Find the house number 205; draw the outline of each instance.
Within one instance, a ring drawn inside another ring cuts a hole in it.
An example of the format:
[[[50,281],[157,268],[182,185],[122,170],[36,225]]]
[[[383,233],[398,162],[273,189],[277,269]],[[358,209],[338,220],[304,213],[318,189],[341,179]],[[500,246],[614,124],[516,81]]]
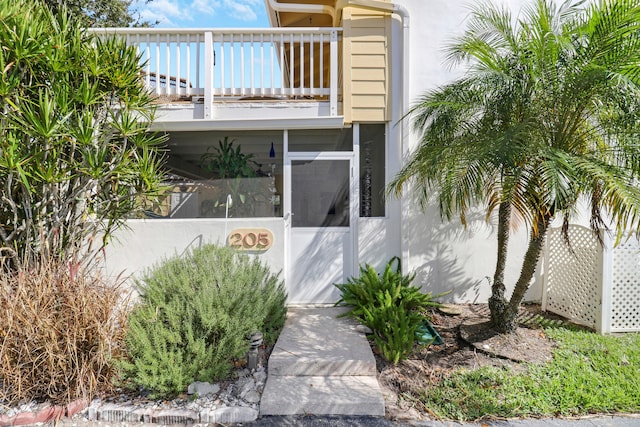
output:
[[[235,229],[229,234],[228,241],[229,246],[237,250],[244,251],[266,251],[273,245],[273,235],[270,230],[262,228],[244,228],[242,229]]]

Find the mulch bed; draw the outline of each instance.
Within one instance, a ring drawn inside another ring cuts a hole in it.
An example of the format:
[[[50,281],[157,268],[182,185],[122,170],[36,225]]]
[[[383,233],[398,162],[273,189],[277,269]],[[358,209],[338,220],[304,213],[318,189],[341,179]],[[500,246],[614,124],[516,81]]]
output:
[[[427,419],[432,417],[428,409],[410,397],[421,394],[430,387],[436,386],[450,373],[461,368],[474,369],[485,366],[502,367],[516,371],[521,369],[522,362],[543,363],[551,360],[554,344],[536,324],[534,320],[541,316],[552,321],[562,321],[560,317],[547,313],[542,313],[538,304],[524,305],[520,308],[519,319],[520,327],[516,334],[502,335],[488,327],[489,310],[486,304],[456,305],[462,312],[458,315],[446,314],[436,310],[431,311],[432,323],[444,341],[444,345],[416,348],[409,358],[393,366],[376,354],[379,381],[385,395],[387,417],[394,419]]]

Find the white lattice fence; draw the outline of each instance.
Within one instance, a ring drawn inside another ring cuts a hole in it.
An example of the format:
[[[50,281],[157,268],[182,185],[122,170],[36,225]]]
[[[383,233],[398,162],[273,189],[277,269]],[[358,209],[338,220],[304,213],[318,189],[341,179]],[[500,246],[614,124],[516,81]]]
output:
[[[610,324],[611,332],[636,331],[640,331],[640,243],[634,238],[632,238],[614,248],[613,253],[613,262],[612,281],[610,303]]]
[[[604,247],[601,246],[593,232],[587,228],[576,225],[570,225],[569,232],[571,247],[567,246],[560,229],[551,229],[547,237],[547,244],[545,254],[545,285],[543,289],[542,309],[559,314],[604,333],[631,331],[640,331],[640,245],[637,240],[631,239],[614,248],[608,236],[604,236]]]

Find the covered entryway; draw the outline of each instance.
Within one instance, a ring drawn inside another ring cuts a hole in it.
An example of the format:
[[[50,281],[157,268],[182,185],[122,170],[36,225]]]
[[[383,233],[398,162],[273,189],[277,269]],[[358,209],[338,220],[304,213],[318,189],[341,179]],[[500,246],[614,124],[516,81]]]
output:
[[[357,181],[354,177],[354,156],[352,151],[289,151],[285,159],[285,187],[290,189],[286,195],[289,200],[285,200],[285,224],[288,242],[288,264],[287,284],[290,304],[323,303],[334,303],[339,299],[339,293],[333,284],[343,282],[353,274],[355,247],[354,239],[358,213]]]

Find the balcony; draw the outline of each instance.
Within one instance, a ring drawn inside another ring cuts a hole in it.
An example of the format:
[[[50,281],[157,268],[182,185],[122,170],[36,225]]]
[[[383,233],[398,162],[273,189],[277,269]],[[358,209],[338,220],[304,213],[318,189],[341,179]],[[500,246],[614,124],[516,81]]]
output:
[[[212,120],[228,118],[223,110],[231,104],[262,103],[279,105],[279,110],[288,110],[284,117],[306,103],[308,111],[304,115],[331,118],[337,118],[341,113],[339,99],[341,95],[341,55],[339,51],[342,34],[342,28],[316,28],[217,29],[106,28],[90,30],[99,35],[116,35],[124,37],[129,45],[136,46],[140,56],[145,85],[157,96],[158,102],[164,110],[177,111],[191,108],[193,113],[178,115],[164,115],[168,121],[178,118]],[[266,118],[263,110],[259,118]]]

